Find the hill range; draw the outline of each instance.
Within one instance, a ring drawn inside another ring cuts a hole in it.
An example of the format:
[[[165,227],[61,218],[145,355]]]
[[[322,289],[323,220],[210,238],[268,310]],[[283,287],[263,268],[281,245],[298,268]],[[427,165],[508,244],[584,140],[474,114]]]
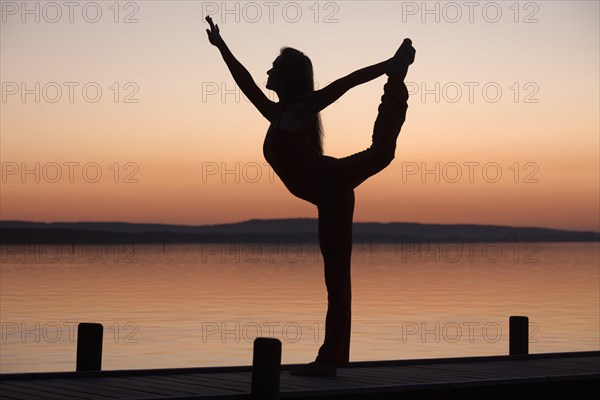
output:
[[[161,224],[113,222],[54,222],[50,223],[19,221],[0,221],[0,243],[5,244],[28,243],[143,243],[266,242],[270,243],[285,242],[318,242],[318,220],[309,218],[291,218],[289,219],[252,219],[247,221],[224,224],[194,226]],[[353,226],[353,235],[356,242],[390,243],[413,242],[577,242],[600,241],[600,233],[589,231],[573,231],[548,228],[463,224],[428,224],[397,222],[384,223],[376,222],[355,222]]]

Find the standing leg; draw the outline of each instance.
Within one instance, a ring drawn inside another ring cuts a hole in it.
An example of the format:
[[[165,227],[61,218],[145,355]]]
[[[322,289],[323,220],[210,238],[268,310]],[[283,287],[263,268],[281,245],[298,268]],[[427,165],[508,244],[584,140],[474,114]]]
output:
[[[346,366],[349,361],[349,357],[351,326],[351,263],[353,214],[355,202],[354,190],[332,197],[318,206],[318,217],[319,241],[324,263],[324,273],[328,296],[328,306],[326,318],[324,342],[319,351],[316,361],[333,366]]]
[[[337,372],[336,367],[345,366],[349,363],[349,358],[351,323],[351,263],[352,241],[352,224],[355,200],[353,190],[343,193],[339,193],[318,203],[318,225],[319,241],[324,263],[324,273],[328,296],[328,305],[325,328],[325,338],[315,361],[289,372],[293,375],[320,376],[336,376]]]

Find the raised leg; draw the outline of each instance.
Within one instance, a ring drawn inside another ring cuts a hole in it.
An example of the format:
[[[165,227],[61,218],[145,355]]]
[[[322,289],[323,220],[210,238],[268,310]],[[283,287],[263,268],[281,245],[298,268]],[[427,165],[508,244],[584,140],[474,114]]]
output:
[[[333,193],[345,192],[355,188],[367,179],[387,167],[395,157],[396,141],[406,117],[408,95],[408,91],[403,81],[394,76],[390,76],[384,86],[384,93],[381,98],[381,102],[378,108],[378,115],[375,122],[372,137],[372,145],[367,149],[358,153],[342,158],[336,158],[328,156],[321,156],[315,162],[311,162],[310,172],[314,177],[314,182],[318,187],[318,191],[324,196],[329,196]]]

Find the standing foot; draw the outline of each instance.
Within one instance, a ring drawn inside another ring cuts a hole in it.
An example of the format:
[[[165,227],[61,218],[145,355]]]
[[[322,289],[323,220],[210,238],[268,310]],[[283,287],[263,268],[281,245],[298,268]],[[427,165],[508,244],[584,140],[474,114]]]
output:
[[[333,377],[337,376],[337,367],[325,364],[315,361],[300,367],[289,372],[291,375],[304,376],[316,376]]]

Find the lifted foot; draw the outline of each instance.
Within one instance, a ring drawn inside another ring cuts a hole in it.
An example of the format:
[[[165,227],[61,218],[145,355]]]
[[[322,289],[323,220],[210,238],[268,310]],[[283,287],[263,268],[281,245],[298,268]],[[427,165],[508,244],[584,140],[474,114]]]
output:
[[[404,80],[408,70],[408,66],[414,62],[416,51],[412,46],[412,41],[407,38],[403,42],[397,51],[394,56],[387,65],[386,72],[387,76],[396,76]]]

